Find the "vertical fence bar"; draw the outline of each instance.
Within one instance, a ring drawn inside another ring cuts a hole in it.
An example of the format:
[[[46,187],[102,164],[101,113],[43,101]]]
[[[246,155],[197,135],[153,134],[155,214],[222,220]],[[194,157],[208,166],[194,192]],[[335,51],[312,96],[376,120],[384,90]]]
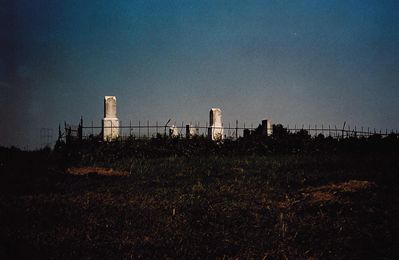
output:
[[[338,131],[336,125],[334,125],[335,129],[335,137],[338,137]]]
[[[138,128],[139,132],[139,139],[141,136],[141,123],[139,119],[139,124]]]
[[[149,131],[150,131],[149,128],[150,130],[149,125],[149,120],[147,120],[147,137],[150,138]]]
[[[198,121],[197,126],[199,133],[198,131],[198,135],[200,135],[201,128],[200,123],[200,121]]]
[[[122,141],[123,138],[123,132],[122,119],[120,122],[119,128],[120,132],[120,137]]]
[[[236,135],[236,139],[238,139],[238,120],[236,120],[236,131],[235,129],[236,133],[235,132]]]

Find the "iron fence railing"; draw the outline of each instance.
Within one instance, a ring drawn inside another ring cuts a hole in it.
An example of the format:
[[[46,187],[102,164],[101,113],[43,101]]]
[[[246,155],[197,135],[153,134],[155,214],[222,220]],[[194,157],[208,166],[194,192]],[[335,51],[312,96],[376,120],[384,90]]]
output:
[[[144,124],[140,121],[136,124],[129,123],[128,125],[124,124],[120,121],[118,126],[115,127],[111,125],[106,127],[100,126],[95,126],[92,121],[91,125],[79,125],[82,138],[88,138],[92,136],[99,136],[102,132],[103,128],[112,128],[119,128],[119,139],[124,140],[130,137],[139,138],[150,138],[155,137],[158,135],[164,135],[169,136],[169,129],[172,127],[177,129],[179,137],[184,138],[188,137],[189,131],[187,131],[187,126],[196,130],[194,131],[196,135],[203,136],[208,136],[209,126],[208,124],[202,125],[200,123],[188,124],[188,125],[183,122],[180,124],[162,125],[157,122],[152,124],[147,120]],[[362,128],[355,127],[351,129],[350,126],[342,128],[321,125],[321,127],[316,125],[312,126],[311,125],[298,127],[295,125],[294,127],[279,125],[276,126],[272,130],[281,132],[294,134],[303,131],[313,137],[320,135],[327,137],[329,136],[335,138],[362,137],[368,137],[377,134],[383,137],[387,136],[390,134],[398,134],[397,130],[391,130],[385,129],[385,131],[368,128]],[[253,132],[258,127],[251,123],[249,127],[244,123],[239,125],[237,120],[233,126],[229,123],[224,125],[221,127],[213,127],[217,129],[223,128],[223,137],[226,139],[237,139]],[[72,131],[72,134],[79,134],[79,130],[75,131]],[[65,131],[67,134],[68,130],[66,127]],[[71,133],[70,128],[68,133]]]

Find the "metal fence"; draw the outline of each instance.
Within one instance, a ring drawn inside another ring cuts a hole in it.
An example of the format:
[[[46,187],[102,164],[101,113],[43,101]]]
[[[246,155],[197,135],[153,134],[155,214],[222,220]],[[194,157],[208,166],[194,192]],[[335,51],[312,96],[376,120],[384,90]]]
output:
[[[137,139],[146,138],[152,138],[158,135],[164,135],[169,136],[169,129],[173,127],[177,128],[179,133],[178,136],[182,138],[187,138],[187,125],[191,128],[196,129],[197,135],[206,137],[208,134],[209,125],[206,123],[202,125],[198,121],[193,124],[186,124],[182,122],[179,124],[166,125],[159,124],[157,121],[152,123],[148,120],[143,122],[139,120],[135,125],[130,121],[127,125],[120,121],[119,125],[119,137],[122,141],[132,137]],[[329,136],[335,138],[362,137],[368,137],[377,134],[383,137],[387,136],[390,134],[398,134],[397,130],[391,130],[385,129],[385,131],[361,127],[360,128],[356,127],[352,128],[349,126],[341,128],[334,126],[302,125],[300,126],[294,125],[294,127],[278,125],[273,129],[293,134],[303,131],[305,131],[313,137],[320,135],[327,137]],[[250,125],[236,121],[234,124],[230,123],[222,125],[225,140],[226,139],[232,139],[234,140],[244,136],[246,134],[251,134],[259,125],[250,124]],[[101,126],[95,126],[92,121],[90,125],[82,125],[82,138],[87,138],[101,135],[103,127]],[[111,126],[105,128],[113,128]]]
[[[360,128],[356,127],[352,128],[349,125],[346,129],[345,127],[340,129],[335,126],[333,128],[329,125],[325,128],[323,124],[320,128],[316,125],[313,126],[309,125],[306,128],[303,124],[301,127],[294,126],[294,128],[290,128],[288,124],[287,128],[289,133],[297,133],[304,130],[309,134],[314,137],[320,135],[320,134],[326,137],[340,138],[359,137],[369,137],[376,134],[385,137],[391,134],[398,134],[397,130],[391,129],[389,132],[386,128],[384,132],[380,129],[378,130],[374,129],[361,127]]]

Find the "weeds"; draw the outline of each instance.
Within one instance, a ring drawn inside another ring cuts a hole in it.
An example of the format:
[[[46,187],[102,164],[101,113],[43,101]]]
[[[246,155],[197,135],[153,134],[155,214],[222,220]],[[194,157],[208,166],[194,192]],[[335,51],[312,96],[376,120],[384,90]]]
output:
[[[104,162],[102,155],[97,154],[84,161],[64,163],[79,174],[71,174],[62,167],[56,168],[60,158],[50,154],[9,154],[1,158],[17,158],[16,162],[10,159],[2,163],[2,181],[0,185],[0,237],[5,258],[28,258],[32,256],[47,258],[228,258],[317,258],[345,259],[350,258],[383,258],[392,259],[397,256],[397,240],[399,211],[398,180],[395,169],[399,169],[398,154],[294,154],[209,156],[199,155],[183,156],[139,157],[135,154],[125,155],[114,155],[117,159]],[[125,175],[111,175],[110,172],[129,172]],[[88,174],[97,169],[99,174]]]

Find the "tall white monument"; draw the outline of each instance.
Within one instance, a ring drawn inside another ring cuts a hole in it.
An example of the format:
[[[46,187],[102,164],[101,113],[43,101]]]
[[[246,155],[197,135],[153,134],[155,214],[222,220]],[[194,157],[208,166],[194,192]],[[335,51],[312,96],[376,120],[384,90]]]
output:
[[[223,138],[223,133],[222,118],[221,109],[219,108],[212,108],[210,111],[210,126],[208,129],[208,136],[209,136],[211,140],[217,141],[221,141]]]
[[[116,97],[114,96],[105,96],[104,99],[104,117],[102,121],[103,140],[105,141],[109,141],[115,139],[119,137],[119,119],[117,118],[116,101]]]

